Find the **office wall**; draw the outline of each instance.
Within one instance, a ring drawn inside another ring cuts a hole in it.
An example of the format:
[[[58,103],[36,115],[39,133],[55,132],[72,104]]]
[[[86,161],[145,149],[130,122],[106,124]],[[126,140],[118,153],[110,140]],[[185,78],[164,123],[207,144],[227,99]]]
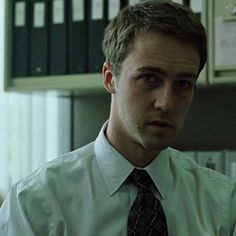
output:
[[[99,132],[100,129],[104,122],[108,119],[109,115],[110,103],[110,95],[106,92],[102,93],[95,95],[87,96],[73,97],[73,109],[72,132],[72,137],[73,149],[80,147],[94,140]]]
[[[236,87],[227,87],[223,88],[211,88],[199,89],[196,93],[188,118],[183,129],[181,133],[173,145],[175,147],[185,150],[221,150],[226,148],[229,149],[236,149],[236,143],[235,139],[236,133]]]
[[[236,149],[235,134],[236,136],[236,87],[231,87],[198,88],[195,95],[194,101],[185,125],[181,133],[173,144],[172,147],[173,147],[183,150],[221,150],[226,148],[231,149]],[[95,139],[103,123],[108,117],[110,105],[110,99],[109,94],[105,93],[92,96],[78,97],[73,97],[73,108],[74,112],[73,117],[73,126],[72,130],[73,138],[73,147],[74,149],[83,145]]]

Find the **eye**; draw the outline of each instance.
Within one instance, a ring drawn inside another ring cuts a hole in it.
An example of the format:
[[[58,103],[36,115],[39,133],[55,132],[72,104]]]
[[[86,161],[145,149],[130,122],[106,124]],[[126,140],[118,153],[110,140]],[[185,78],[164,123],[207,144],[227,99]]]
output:
[[[161,76],[156,75],[158,74],[149,73],[145,73],[147,74],[143,74],[139,76],[139,78],[141,82],[142,85],[149,87],[155,87],[160,85],[162,81],[160,77]]]
[[[185,79],[184,80],[180,80],[176,81],[176,85],[177,89],[192,89],[194,87],[195,83],[193,80],[189,80]]]
[[[193,92],[195,85],[195,80],[193,79],[180,79],[182,80],[177,80],[174,85],[175,92],[181,96],[185,97],[193,93]]]

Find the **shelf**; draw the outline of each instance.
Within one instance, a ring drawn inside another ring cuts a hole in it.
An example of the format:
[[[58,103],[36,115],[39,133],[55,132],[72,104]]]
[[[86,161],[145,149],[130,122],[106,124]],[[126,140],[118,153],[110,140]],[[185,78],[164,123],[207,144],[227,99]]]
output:
[[[7,91],[28,92],[36,91],[55,90],[66,90],[75,91],[82,94],[85,93],[90,93],[102,91],[104,90],[103,83],[102,74],[96,73],[98,74],[87,74],[65,75],[51,76],[35,77],[31,77],[13,78],[10,83],[7,87]]]

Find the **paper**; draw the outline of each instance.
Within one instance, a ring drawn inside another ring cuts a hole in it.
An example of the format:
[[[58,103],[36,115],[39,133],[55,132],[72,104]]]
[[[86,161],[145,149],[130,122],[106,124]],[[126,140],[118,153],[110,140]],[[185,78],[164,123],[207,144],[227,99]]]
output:
[[[109,1],[108,5],[109,3],[108,15],[108,19],[111,20],[113,18],[119,13],[120,9],[120,0],[109,0]]]
[[[74,22],[79,21],[84,21],[85,17],[84,10],[84,0],[73,0],[72,5],[73,3],[72,8],[72,19]]]
[[[220,65],[236,65],[236,21],[224,21],[222,16],[215,18],[215,65],[216,67]]]
[[[54,0],[53,3],[53,24],[63,24],[64,22],[64,0]]]
[[[91,16],[92,16],[91,19],[94,20],[99,20],[103,19],[103,16],[104,4],[103,0],[92,0],[92,7],[91,11],[92,9]]]
[[[33,26],[36,28],[41,28],[45,26],[45,4],[43,2],[39,2],[34,4],[34,11]]]
[[[202,0],[191,0],[190,2],[190,6],[193,12],[197,13],[201,13],[202,11]]]
[[[15,5],[15,26],[17,27],[21,27],[25,26],[26,22],[25,23],[26,13],[26,7],[25,2],[21,1],[20,2],[16,2]]]

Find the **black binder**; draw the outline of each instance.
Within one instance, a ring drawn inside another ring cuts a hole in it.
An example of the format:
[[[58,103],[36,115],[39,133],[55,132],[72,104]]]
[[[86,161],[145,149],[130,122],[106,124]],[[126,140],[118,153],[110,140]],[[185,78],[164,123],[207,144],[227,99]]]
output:
[[[12,25],[12,73],[13,77],[18,77],[27,76],[28,74],[28,55],[29,33],[29,9],[28,0],[14,0],[13,3],[12,14],[13,12]]]
[[[107,14],[107,1],[101,0],[89,0],[89,9],[88,36],[88,69],[89,73],[92,73],[101,72],[103,63],[104,63],[104,56],[102,50],[102,43],[103,39],[104,31],[107,21],[106,12]]]
[[[32,76],[43,75],[47,75],[48,73],[48,11],[49,9],[47,0],[31,0],[30,3],[30,55],[29,59],[30,63],[30,75]]]
[[[87,13],[88,8],[87,1],[88,0],[68,0],[69,6],[68,11],[69,9],[68,32],[68,63],[69,73],[73,74],[74,73],[83,73],[87,72],[87,51],[88,39],[87,30],[88,32],[87,25],[87,18],[88,20]]]
[[[67,72],[67,25],[66,21],[67,17],[66,0],[50,0],[50,6],[49,4],[50,11],[49,16],[50,20],[49,29],[49,74],[66,74]]]

